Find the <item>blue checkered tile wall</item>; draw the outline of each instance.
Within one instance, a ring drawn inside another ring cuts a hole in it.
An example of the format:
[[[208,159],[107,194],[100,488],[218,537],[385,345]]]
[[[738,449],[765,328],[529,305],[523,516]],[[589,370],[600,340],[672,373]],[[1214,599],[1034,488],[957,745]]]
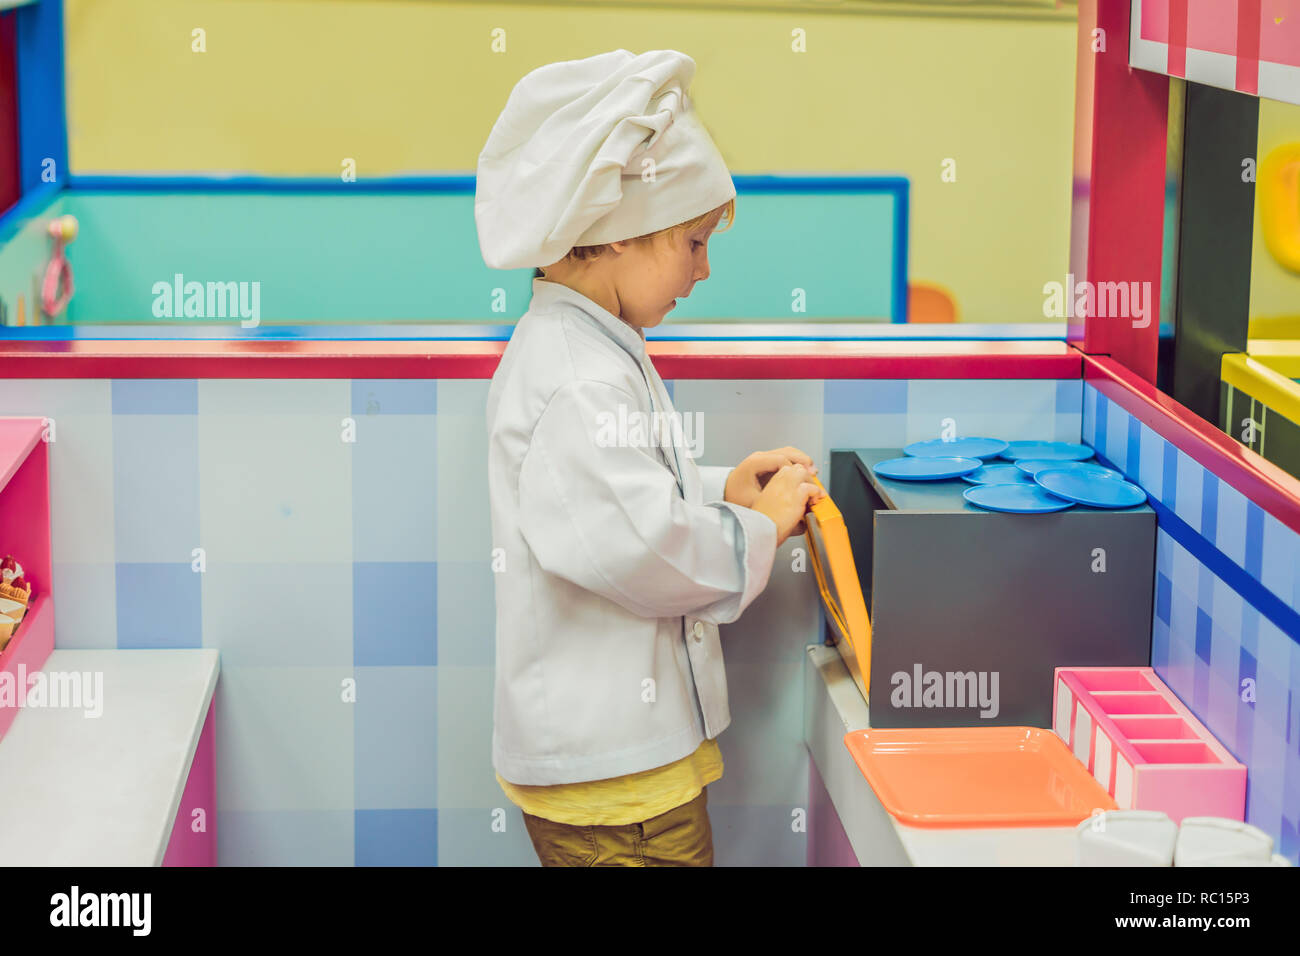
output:
[[[1236,757],[1248,766],[1247,820],[1274,836],[1278,851],[1295,863],[1300,857],[1300,536],[1089,384],[1084,386],[1083,439],[1147,491],[1158,516],[1156,587],[1152,663],[1158,674]]]
[[[536,864],[520,815],[499,790],[490,762],[494,648],[494,599],[486,486],[485,381],[206,380],[198,381],[13,380],[0,382],[0,415],[46,416],[58,423],[51,464],[57,645],[61,647],[215,647],[222,653],[217,712],[219,861],[226,865]],[[1082,384],[1076,381],[680,381],[668,383],[679,410],[704,412],[704,463],[734,462],[755,449],[794,444],[826,462],[832,447],[895,446],[936,435],[952,417],[960,433],[1079,440]],[[792,571],[792,540],[778,557],[770,585],[740,622],[723,629],[733,722],[720,741],[727,772],[708,794],[718,864],[805,865],[805,837],[791,828],[791,810],[807,805],[808,756],[801,739],[804,644],[820,639],[819,609],[810,575]],[[345,418],[356,423],[356,442],[342,441]],[[342,687],[356,681],[356,703],[343,702]]]

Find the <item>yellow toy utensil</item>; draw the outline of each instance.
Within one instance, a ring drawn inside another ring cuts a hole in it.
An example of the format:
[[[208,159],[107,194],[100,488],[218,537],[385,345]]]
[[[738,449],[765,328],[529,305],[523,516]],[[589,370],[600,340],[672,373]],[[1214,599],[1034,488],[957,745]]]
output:
[[[822,600],[837,641],[848,646],[840,650],[852,675],[865,694],[869,693],[872,631],[843,516],[828,494],[815,503],[808,511],[805,521],[809,553]],[[820,481],[814,476],[813,481],[825,491]]]

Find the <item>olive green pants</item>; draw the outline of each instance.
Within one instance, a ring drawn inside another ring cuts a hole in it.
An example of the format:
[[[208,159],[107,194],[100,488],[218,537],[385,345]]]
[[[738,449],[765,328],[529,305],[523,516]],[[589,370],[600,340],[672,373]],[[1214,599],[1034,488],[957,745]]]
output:
[[[620,826],[580,825],[561,824],[524,813],[525,824],[542,866],[713,866],[713,849],[711,828],[707,810],[707,786],[696,798],[678,807],[642,822]]]

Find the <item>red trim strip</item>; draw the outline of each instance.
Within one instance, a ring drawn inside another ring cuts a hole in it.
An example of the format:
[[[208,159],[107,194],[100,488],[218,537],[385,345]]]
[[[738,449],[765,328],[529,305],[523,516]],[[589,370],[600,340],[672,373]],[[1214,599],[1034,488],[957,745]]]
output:
[[[76,341],[70,342],[0,342],[0,378],[49,378],[491,378],[498,364],[505,342],[371,342]],[[1063,342],[968,341],[946,342],[732,342],[650,342],[648,351],[663,377],[676,379],[943,378],[1071,379],[1081,377],[1081,355]]]
[[[80,379],[181,378],[247,379],[268,378],[491,378],[506,344],[502,342],[308,342],[77,341],[71,342],[0,342],[0,378],[76,378]]]
[[[714,342],[651,342],[648,351],[664,379],[991,379],[1077,378],[1081,376],[1081,353],[1062,342],[961,342],[880,342],[860,343],[824,342],[758,342],[736,343]]]
[[[1186,78],[1186,44],[1188,13],[1188,0],[1169,0],[1168,23],[1168,58],[1167,71],[1169,75]]]
[[[1075,179],[1090,178],[1088,203],[1076,207],[1075,215],[1086,215],[1087,263],[1071,263],[1098,296],[1091,315],[1084,317],[1083,348],[1089,354],[1109,354],[1147,380],[1155,382],[1158,352],[1166,180],[1168,77],[1128,66],[1130,7],[1128,0],[1097,0],[1080,8],[1079,31],[1088,35],[1093,27],[1104,29],[1108,39],[1107,51],[1080,60],[1080,83],[1092,84],[1092,110],[1078,113],[1077,121],[1091,120],[1091,128],[1075,131],[1090,143],[1089,167],[1075,170]],[[1128,317],[1108,316],[1119,295],[1101,294],[1113,283],[1146,299],[1145,326],[1135,327],[1131,298]],[[1180,9],[1186,31],[1186,1],[1171,0],[1171,58],[1174,33],[1174,9]]]
[[[1237,91],[1258,95],[1259,58],[1261,13],[1261,0],[1238,0],[1236,67],[1235,83]]]
[[[1084,380],[1258,505],[1293,530],[1300,534],[1300,480],[1252,451],[1108,357],[1084,356]]]

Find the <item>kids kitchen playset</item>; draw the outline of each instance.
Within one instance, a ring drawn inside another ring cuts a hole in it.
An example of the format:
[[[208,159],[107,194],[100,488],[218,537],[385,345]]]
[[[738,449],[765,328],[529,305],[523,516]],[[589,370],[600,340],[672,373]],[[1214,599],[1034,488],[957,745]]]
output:
[[[1088,321],[1081,338],[1111,357],[1085,357],[1083,441],[1077,455],[1058,448],[1057,459],[1098,459],[1092,464],[991,460],[996,440],[950,436],[905,448],[833,450],[831,490],[840,536],[811,536],[830,641],[839,653],[811,649],[804,731],[814,758],[811,788],[816,826],[809,857],[826,864],[1291,866],[1296,860],[1299,793],[1294,790],[1300,734],[1292,712],[1300,670],[1297,565],[1295,484],[1206,426],[1214,421],[1252,447],[1295,473],[1290,425],[1277,411],[1294,406],[1291,345],[1245,340],[1249,282],[1239,275],[1207,295],[1209,258],[1222,276],[1224,226],[1237,250],[1250,247],[1250,200],[1209,181],[1206,167],[1241,144],[1210,132],[1234,129],[1255,103],[1188,83],[1169,102],[1188,126],[1179,218],[1178,331],[1164,376],[1200,417],[1151,387],[1157,354],[1140,332]],[[1138,72],[1121,76],[1104,58],[1080,59],[1078,134],[1091,143],[1165,146],[1164,118],[1132,98],[1150,100],[1160,83]],[[1196,42],[1164,3],[1086,4],[1080,8],[1080,50],[1096,29],[1132,42],[1133,66],[1218,85],[1172,53]],[[1119,239],[1120,212],[1097,187],[1121,169],[1094,151],[1084,168],[1093,200],[1076,220],[1089,266],[1106,272],[1118,251],[1136,264],[1153,251],[1140,237],[1120,251],[1098,239]],[[1040,523],[1072,514],[1092,525],[1084,536],[1098,540],[1119,518],[1146,519],[1145,535],[1084,551],[1107,562],[1071,567],[1067,556],[1082,543]],[[1100,618],[1105,632],[1114,620],[1120,645],[1108,647],[1075,627],[1124,588],[1107,577],[1117,554],[1125,577],[1139,576],[1144,600],[1135,608],[1127,597]],[[991,659],[1018,664],[1024,651],[1046,653],[1013,693],[994,705]],[[1259,681],[1269,682],[1272,733],[1255,736]],[[856,629],[836,603],[857,582],[864,598]],[[1236,74],[1238,92],[1261,93],[1263,70],[1255,61]],[[992,725],[1008,706],[1033,715],[1017,728]],[[1260,201],[1295,203],[1294,168],[1280,201],[1276,182]],[[1300,102],[1300,88],[1274,85],[1270,95]],[[1155,179],[1153,162],[1137,158],[1129,172]],[[1033,544],[1037,533],[1063,543],[1060,550]],[[980,522],[996,517],[1007,523],[991,536]],[[908,606],[902,615],[890,603],[905,592]],[[831,585],[820,580],[832,566],[842,575]],[[1205,24],[1190,23],[1192,34],[1205,43]],[[1264,436],[1259,419],[1273,421],[1275,436]],[[915,718],[898,723],[895,712],[910,707]],[[1113,124],[1123,113],[1134,123],[1122,131]],[[1140,209],[1129,208],[1129,226],[1144,219]],[[954,665],[920,663],[951,654]],[[833,743],[842,732],[851,760]],[[1268,23],[1248,23],[1272,39]],[[925,533],[946,520],[948,534]]]
[[[739,220],[710,253],[714,275],[646,343],[679,409],[709,413],[707,464],[722,464],[753,448],[806,443],[830,491],[779,555],[767,592],[724,635],[734,722],[719,742],[728,765],[711,810],[720,863],[847,865],[1279,865],[1300,860],[1300,482],[1275,455],[1274,405],[1223,372],[1237,353],[1289,376],[1275,330],[1248,337],[1252,186],[1212,174],[1254,153],[1250,109],[1300,96],[1276,85],[1300,48],[1295,21],[1256,17],[1261,43],[1243,44],[1233,92],[1197,75],[1202,10],[1180,21],[1152,0],[1081,0],[1069,270],[1085,290],[1148,284],[1146,323],[1072,309],[1068,325],[955,323],[955,304],[908,274],[928,231],[912,228],[914,178],[837,172],[862,167],[861,142],[819,143],[829,175],[737,175]],[[471,177],[415,175],[406,153],[358,131],[371,174],[343,183],[312,136],[359,118],[210,112],[216,135],[201,147],[169,136],[165,163],[138,147],[162,49],[124,60],[119,51],[193,29],[169,0],[31,0],[6,10],[23,83],[0,87],[18,121],[11,179],[21,187],[0,218],[0,571],[1,674],[103,675],[102,718],[69,707],[0,710],[0,778],[32,780],[0,813],[0,863],[513,864],[534,862],[521,818],[492,834],[479,824],[504,802],[490,768],[493,595],[482,447],[485,394],[532,276],[488,273],[473,246]],[[422,30],[456,38],[447,68],[504,97],[506,73],[469,55],[471,30],[447,5],[336,2],[319,7],[363,53]],[[256,33],[282,50],[280,85],[249,90],[219,56],[171,74],[184,101],[211,104],[209,83],[272,98],[337,75],[337,60],[296,41],[295,4],[264,3]],[[358,79],[356,96],[387,129],[404,126],[402,99]],[[735,134],[738,169],[769,170],[763,127]],[[810,830],[772,842],[770,820],[806,804]],[[1016,57],[1016,24],[969,22],[968,27]],[[789,317],[790,274],[808,277],[807,311]],[[709,32],[683,10],[681,47],[705,47]],[[994,221],[1050,236],[1008,201]],[[744,82],[714,101],[743,115]],[[401,70],[441,70],[438,61],[390,58]],[[437,76],[402,74],[404,87],[437,86]],[[838,28],[867,40],[865,23],[845,17]],[[530,21],[541,46],[566,38]],[[421,168],[466,168],[465,153]],[[1269,428],[1242,437],[1241,418]]]
[[[1241,822],[1245,812],[1247,771],[1144,663],[1149,659],[1156,518],[1140,488],[1093,459],[1093,448],[1077,443],[953,437],[884,450],[832,451],[831,497],[813,507],[808,541],[832,642],[867,709],[861,720],[872,729],[850,731],[844,741],[889,821],[904,855],[913,863],[1021,865],[1126,860],[1132,865],[1172,865],[1174,840],[1168,839],[1168,856],[1125,850],[1187,818]],[[1251,827],[1259,859],[1274,863],[1273,841]],[[1158,818],[1111,817],[1115,810],[1144,810]],[[1097,844],[1111,820],[1125,824]],[[953,572],[935,574],[937,554]]]

